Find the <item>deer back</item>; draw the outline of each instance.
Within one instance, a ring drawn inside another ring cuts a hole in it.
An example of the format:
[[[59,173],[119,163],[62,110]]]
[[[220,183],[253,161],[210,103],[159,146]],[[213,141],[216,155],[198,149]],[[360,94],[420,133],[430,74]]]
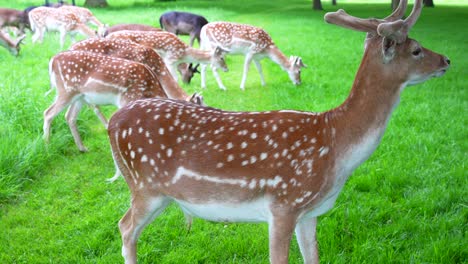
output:
[[[127,30],[134,31],[161,31],[161,29],[149,25],[141,24],[117,24],[107,28],[105,33],[104,36],[105,37],[111,33],[119,31]]]
[[[132,164],[132,168],[120,168],[124,171],[133,171],[129,174],[124,174],[129,185],[143,188],[148,191],[154,190],[179,200],[196,203],[217,202],[234,203],[247,202],[263,197],[267,197],[276,203],[296,207],[310,206],[322,198],[334,180],[329,178],[333,170],[333,154],[329,136],[322,136],[316,131],[321,131],[324,123],[321,117],[314,114],[291,111],[253,112],[232,112],[170,100],[153,99],[134,102],[116,113],[110,121],[109,134],[114,154],[118,152],[123,164]],[[143,131],[141,136],[137,134],[129,135],[128,130]],[[139,118],[128,119],[128,115]]]
[[[128,39],[134,42],[151,48],[155,50],[164,56],[176,57],[180,57],[184,55],[186,50],[190,47],[186,44],[175,35],[171,33],[162,31],[161,32],[143,31],[127,31],[120,31],[112,33],[107,36],[109,38],[113,38]]]
[[[201,35],[202,35],[202,42],[205,41],[212,43],[212,46],[219,46],[230,53],[236,53],[240,52],[245,53],[245,50],[248,49],[255,53],[260,53],[266,48],[274,44],[270,36],[263,29],[249,25],[233,23],[231,22],[210,22],[203,27]]]
[[[159,82],[149,67],[140,63],[123,59],[82,51],[66,51],[56,55],[51,59],[50,66],[50,73],[54,81],[57,85],[58,93],[83,94],[95,95],[96,94],[108,94],[116,96],[118,100],[115,104],[120,107],[131,101],[144,98],[161,97],[167,97]],[[101,102],[92,102],[90,98],[87,102],[95,104],[104,104]]]
[[[172,77],[163,60],[156,51],[150,48],[142,45],[137,44],[127,39],[97,38],[93,38],[91,39],[83,40],[73,45],[70,50],[80,50],[117,57],[142,63],[150,67],[164,89],[169,98],[184,100],[188,100],[189,98],[188,94],[182,89]]]

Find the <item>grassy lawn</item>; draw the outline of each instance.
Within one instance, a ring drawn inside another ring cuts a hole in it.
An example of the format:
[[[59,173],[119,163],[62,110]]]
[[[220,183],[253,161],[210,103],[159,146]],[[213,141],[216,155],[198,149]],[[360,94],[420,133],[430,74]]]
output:
[[[425,8],[410,35],[427,48],[450,57],[453,65],[445,76],[403,91],[400,105],[394,112],[381,145],[368,161],[358,168],[346,184],[333,210],[319,218],[317,230],[322,263],[468,263],[468,180],[465,166],[468,146],[467,120],[468,94],[468,37],[465,31],[468,26],[468,3],[436,0],[434,9]],[[120,234],[116,224],[129,207],[129,190],[122,179],[110,184],[104,180],[114,175],[114,167],[105,129],[90,109],[83,109],[78,122],[80,133],[90,153],[79,154],[62,114],[53,121],[50,145],[45,145],[42,139],[42,112],[53,102],[53,95],[43,96],[49,88],[48,60],[59,51],[58,35],[47,35],[43,44],[32,45],[30,33],[17,59],[0,47],[0,263],[122,263]],[[205,101],[211,106],[232,110],[260,110],[287,109],[323,111],[337,106],[346,99],[361,59],[365,34],[323,23],[324,12],[311,11],[311,1],[287,0],[265,1],[261,0],[183,1],[168,2],[109,0],[110,8],[92,10],[97,18],[110,25],[118,23],[144,23],[158,26],[159,15],[168,10],[184,10],[204,15],[209,21],[224,20],[251,24],[265,28],[285,55],[299,55],[308,66],[302,73],[302,85],[296,87],[289,80],[287,74],[271,61],[262,61],[267,85],[262,88],[255,67],[251,67],[244,92],[239,89],[242,73],[243,57],[228,56],[229,73],[220,73],[228,91],[218,89],[212,74],[208,72],[207,89],[202,91]],[[182,213],[176,206],[171,206],[142,233],[138,250],[140,263],[268,263],[268,234],[266,224],[225,224],[195,220],[190,233],[186,230]],[[338,6],[331,6],[329,1],[322,1],[327,12],[342,8],[350,14],[361,17],[385,17],[389,12],[389,1],[367,4],[338,0]],[[14,1],[0,0],[0,6],[21,9],[43,1]],[[297,244],[292,241],[290,263],[303,263]],[[188,92],[201,91],[199,74],[184,89]],[[109,117],[116,108],[107,106],[105,111]]]

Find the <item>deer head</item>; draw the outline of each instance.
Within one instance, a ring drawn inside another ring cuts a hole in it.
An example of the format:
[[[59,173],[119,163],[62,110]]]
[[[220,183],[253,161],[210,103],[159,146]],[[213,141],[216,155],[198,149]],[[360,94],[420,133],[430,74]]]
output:
[[[225,57],[226,51],[219,47],[216,47],[213,51],[213,55],[211,59],[211,63],[214,68],[216,69],[220,69],[225,72],[229,71],[225,61]]]
[[[399,5],[391,15],[384,19],[361,19],[349,15],[343,10],[325,14],[325,21],[337,25],[359,31],[366,32],[367,36],[365,42],[366,57],[369,58],[369,64],[383,71],[385,76],[392,76],[393,79],[404,82],[405,86],[420,83],[432,77],[437,77],[443,75],[450,65],[450,60],[446,57],[425,48],[417,41],[408,37],[409,32],[416,22],[421,12],[422,6],[422,0],[416,0],[411,14],[406,19],[402,20],[407,5],[407,1],[400,1]]]
[[[307,68],[307,67],[303,62],[301,58],[296,56],[291,56],[289,60],[290,64],[290,66],[288,70],[288,74],[291,81],[296,85],[300,85],[301,83],[301,68]]]
[[[193,65],[192,63],[191,63],[187,65],[187,63],[182,63],[178,65],[178,70],[180,73],[182,77],[183,82],[189,84],[190,84],[191,80],[196,73],[200,73],[198,69],[199,65],[198,63],[194,68]]]
[[[5,34],[1,33],[0,34],[0,46],[2,46],[6,48],[12,55],[17,56],[19,56],[18,55],[20,51],[20,45],[26,36],[27,35],[23,35],[19,36],[16,40],[13,40]]]

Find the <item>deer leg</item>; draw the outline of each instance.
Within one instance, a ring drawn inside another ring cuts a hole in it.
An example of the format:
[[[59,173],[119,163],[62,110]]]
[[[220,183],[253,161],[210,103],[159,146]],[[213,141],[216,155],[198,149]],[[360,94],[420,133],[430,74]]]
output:
[[[190,33],[190,47],[194,47],[193,46],[195,38],[196,37],[194,33],[192,33],[194,32]]]
[[[247,76],[247,75],[251,61],[253,57],[253,54],[249,53],[247,53],[245,59],[244,64],[244,68],[243,75],[240,87],[243,91],[245,88],[245,84]]]
[[[76,37],[77,33],[74,31],[70,31],[69,33],[71,42],[72,44],[76,42]]]
[[[176,82],[178,82],[177,65],[173,62],[168,61],[167,63],[166,61],[166,65],[168,65],[168,68],[172,76]]]
[[[126,264],[137,264],[136,244],[139,236],[144,228],[166,208],[170,201],[170,200],[163,196],[154,197],[150,200],[146,197],[133,196],[132,199],[132,203],[131,207],[119,222],[119,227],[122,237],[123,246],[122,249],[122,255],[124,258]]]
[[[94,112],[103,124],[107,130],[108,125],[108,121],[106,117],[104,116],[100,110],[99,106],[92,104],[89,106],[94,109],[93,110]]]
[[[187,229],[187,233],[189,233],[190,232],[193,220],[193,219],[192,215],[184,211],[185,224]]]
[[[71,104],[66,113],[65,116],[75,142],[78,148],[81,152],[87,152],[88,150],[84,145],[80,136],[76,125],[76,121],[83,104],[82,100],[77,100]]]
[[[116,163],[115,162],[114,160],[114,164],[116,169],[113,177],[106,180],[107,182],[111,183],[117,180],[120,176],[121,175],[122,175]]]
[[[266,84],[263,73],[262,68],[262,67],[259,60],[255,60],[254,58],[254,62],[256,66],[258,72],[260,76],[261,81],[261,85],[263,86],[267,85]]]
[[[205,64],[201,64],[200,68],[201,84],[201,88],[206,89],[206,71],[207,65]]]
[[[305,264],[319,264],[319,256],[317,247],[316,234],[316,230],[317,218],[315,217],[313,218],[303,219],[297,223],[295,230],[296,236],[301,253]]]
[[[272,219],[269,224],[269,242],[270,264],[287,264],[288,262],[289,251],[291,238],[294,230],[296,218],[290,214],[286,213],[281,213],[281,215],[274,215]]]
[[[43,137],[44,139],[47,143],[49,142],[50,130],[51,123],[55,117],[57,115],[68,105],[69,105],[72,100],[72,97],[68,96],[57,96],[56,100],[55,101],[49,108],[44,111],[44,122],[43,129],[44,133]]]
[[[226,88],[222,82],[218,72],[218,69],[216,68],[212,65],[211,68],[214,76],[218,84],[218,87],[223,90],[226,90]]]
[[[62,51],[65,42],[66,34],[67,36],[67,31],[65,29],[61,29],[60,32],[60,48]]]
[[[43,39],[44,29],[42,28],[36,27],[36,29],[33,36],[32,37],[32,42],[33,44],[37,42],[39,40],[40,43],[42,43]]]

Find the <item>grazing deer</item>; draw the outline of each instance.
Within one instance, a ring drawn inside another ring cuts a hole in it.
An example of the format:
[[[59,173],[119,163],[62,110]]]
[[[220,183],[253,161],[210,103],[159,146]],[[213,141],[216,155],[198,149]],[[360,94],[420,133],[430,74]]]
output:
[[[212,22],[203,27],[201,33],[201,43],[202,49],[212,48],[218,46],[230,54],[244,54],[245,58],[243,75],[240,87],[244,91],[248,71],[251,61],[253,60],[260,75],[262,87],[266,84],[264,78],[260,62],[260,60],[266,57],[279,65],[283,70],[287,72],[292,82],[298,86],[301,82],[300,74],[302,68],[306,66],[300,57],[292,56],[288,59],[278,48],[274,43],[269,35],[263,29],[248,25],[225,22]],[[202,65],[201,69],[202,87],[205,88],[204,80],[206,73],[206,68]],[[224,90],[226,89],[218,75],[215,75],[219,87]]]
[[[81,41],[73,45],[69,50],[76,51],[83,51],[112,56],[145,64],[152,70],[168,97],[169,98],[190,101],[199,104],[204,105],[203,98],[197,94],[190,96],[183,90],[170,74],[164,62],[157,52],[156,52],[150,48],[137,44],[128,40],[117,39],[93,38]],[[94,106],[94,110],[102,122],[107,128],[107,120],[101,113],[98,106]]]
[[[207,19],[202,16],[186,12],[170,11],[162,14],[159,20],[161,28],[169,32],[173,33],[177,35],[190,35],[190,47],[193,47],[194,41],[196,39],[200,45],[200,34],[202,27],[208,23]]]
[[[19,56],[18,55],[20,51],[20,45],[22,42],[22,41],[26,36],[27,35],[23,35],[19,36],[16,40],[12,40],[8,35],[3,33],[4,32],[0,32],[0,46],[2,46],[6,48],[12,55],[17,56]]]
[[[161,29],[152,26],[141,24],[118,24],[108,28],[104,34],[105,37],[110,34],[119,31],[123,31],[127,30],[134,31],[161,31]],[[193,77],[195,73],[200,73],[197,69],[198,64],[196,67],[192,67],[192,64],[182,63],[177,66],[177,70],[178,70],[182,77],[182,81],[185,83],[190,83],[190,82]]]
[[[129,31],[119,31],[108,35],[107,38],[113,38],[128,39],[137,43],[151,48],[158,52],[162,56],[172,75],[177,80],[178,79],[176,69],[177,65],[185,62],[188,63],[199,63],[203,65],[210,64],[214,74],[218,74],[216,69],[220,68],[224,71],[228,71],[224,58],[224,51],[218,47],[216,47],[212,50],[201,50],[190,47],[181,40],[175,35],[169,32]]]
[[[171,75],[160,55],[152,49],[142,45],[137,44],[129,40],[122,39],[96,38],[92,38],[81,41],[73,45],[69,50],[78,50],[112,56],[142,63],[148,66],[154,73],[168,97],[169,98],[189,101],[191,97],[178,84]]]
[[[188,214],[214,221],[232,221],[267,222],[269,226],[270,263],[287,263],[291,237],[295,233],[305,263],[318,263],[316,232],[317,218],[332,208],[345,182],[352,172],[371,155],[380,142],[394,107],[398,104],[401,92],[405,86],[424,82],[430,78],[442,76],[450,66],[448,58],[424,48],[415,40],[408,38],[407,34],[418,18],[422,7],[422,0],[416,0],[412,12],[405,20],[401,20],[408,1],[402,0],[397,10],[385,19],[361,19],[346,14],[343,10],[325,15],[325,21],[347,28],[368,33],[364,55],[349,97],[339,107],[323,113],[292,111],[246,112],[229,112],[167,99],[148,99],[135,101],[116,112],[110,120],[108,130],[113,156],[131,191],[131,207],[119,223],[123,244],[122,252],[127,264],[136,263],[136,244],[141,231],[172,202],[176,202]]]
[[[59,9],[61,8],[41,7],[37,7],[29,12],[29,20],[31,25],[31,29],[35,32],[32,38],[34,44],[38,40],[42,42],[45,31],[60,31],[60,46],[62,50],[67,32],[71,37],[73,43],[76,32],[82,34],[88,37],[95,37],[97,33],[80,21],[80,19],[72,13]]]
[[[161,31],[161,29],[149,25],[141,24],[117,24],[107,28],[104,34],[104,37],[114,32],[126,30],[137,31]]]
[[[55,116],[61,112],[65,107],[71,105],[65,115],[67,121],[78,149],[83,152],[88,150],[83,144],[78,132],[76,125],[76,119],[83,104],[86,103],[92,105],[102,105],[113,104],[120,108],[135,100],[144,98],[161,97],[167,98],[167,94],[161,86],[157,78],[151,69],[146,65],[136,62],[104,55],[82,51],[66,51],[56,55],[50,60],[49,67],[49,72],[51,87],[56,89],[57,93],[55,101],[44,113],[44,138],[48,143],[50,132],[50,126]],[[103,120],[97,111],[96,114]]]
[[[81,23],[86,24],[91,24],[97,27],[98,29],[98,35],[102,37],[105,34],[106,30],[106,26],[97,19],[89,9],[81,7],[75,6],[66,5],[62,5],[59,9],[59,10],[67,12],[72,13],[78,17]]]
[[[0,8],[0,28],[11,26],[18,28],[22,35],[23,34],[25,33],[24,29],[29,26],[28,25],[25,20],[25,12],[20,10],[13,9],[7,8]]]

